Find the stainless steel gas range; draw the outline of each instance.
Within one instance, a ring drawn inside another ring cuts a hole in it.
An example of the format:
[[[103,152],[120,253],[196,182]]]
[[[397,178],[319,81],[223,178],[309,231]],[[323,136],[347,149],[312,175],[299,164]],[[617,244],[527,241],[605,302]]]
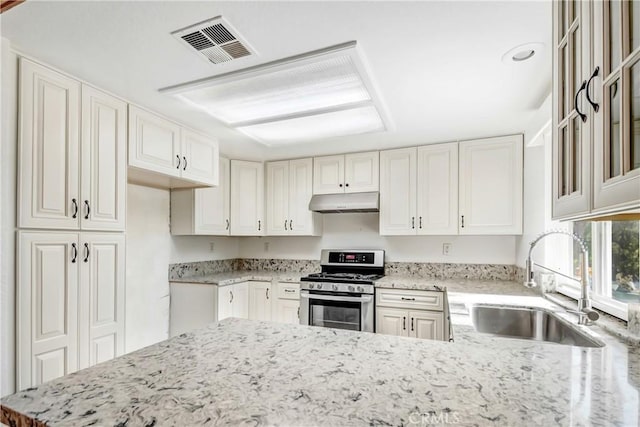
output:
[[[374,282],[384,276],[384,251],[380,250],[326,250],[321,251],[321,272],[311,274],[301,279],[300,304],[300,324],[352,330],[374,332],[374,298],[375,291]]]

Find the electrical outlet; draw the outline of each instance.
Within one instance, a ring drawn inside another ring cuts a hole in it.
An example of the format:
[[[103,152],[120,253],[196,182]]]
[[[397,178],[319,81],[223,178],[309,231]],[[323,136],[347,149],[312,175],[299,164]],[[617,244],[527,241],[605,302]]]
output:
[[[450,243],[443,243],[443,248],[442,253],[447,256],[450,255],[452,248],[452,244]]]
[[[214,242],[210,242],[210,252],[214,252],[215,250],[215,244]]]
[[[264,242],[264,252],[269,252],[269,242]]]

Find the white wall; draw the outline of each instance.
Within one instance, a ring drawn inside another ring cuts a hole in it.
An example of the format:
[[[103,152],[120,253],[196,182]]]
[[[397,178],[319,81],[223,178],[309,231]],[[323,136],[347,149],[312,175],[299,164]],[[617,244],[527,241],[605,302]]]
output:
[[[480,263],[515,264],[515,236],[379,236],[379,215],[374,213],[354,213],[352,214],[323,214],[324,230],[322,237],[257,237],[240,239],[240,255],[245,258],[280,258],[303,259],[319,259],[320,250],[324,248],[378,248],[386,250],[386,259],[390,261],[413,262]],[[449,256],[442,255],[442,243],[452,243],[452,250]],[[265,251],[265,243],[268,243],[268,251]]]
[[[0,397],[14,392],[15,378],[15,232],[16,194],[17,134],[17,56],[11,50],[7,39],[2,38],[0,47],[2,72],[0,113],[2,119],[0,149],[0,199],[1,203],[0,216],[0,369]]]
[[[170,191],[130,184],[127,188],[127,253],[126,296],[126,350],[129,352],[168,338],[169,318],[169,301],[168,264],[179,262],[234,258],[238,256],[238,244],[236,238],[213,237],[201,236],[196,237],[180,236],[170,236]],[[215,252],[210,251],[210,242],[214,242]]]

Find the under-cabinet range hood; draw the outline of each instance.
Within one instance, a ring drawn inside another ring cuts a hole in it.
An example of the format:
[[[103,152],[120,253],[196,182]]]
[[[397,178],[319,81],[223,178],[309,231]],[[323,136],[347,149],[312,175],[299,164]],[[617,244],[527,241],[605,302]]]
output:
[[[362,192],[360,193],[346,193],[334,194],[314,195],[309,204],[309,210],[322,213],[339,213],[362,212],[379,212],[379,192]]]

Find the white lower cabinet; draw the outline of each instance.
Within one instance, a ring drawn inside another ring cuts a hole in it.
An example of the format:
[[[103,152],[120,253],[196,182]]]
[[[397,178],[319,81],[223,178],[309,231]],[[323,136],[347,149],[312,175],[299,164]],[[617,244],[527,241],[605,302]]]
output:
[[[256,281],[250,282],[249,289],[249,319],[254,320],[259,320],[268,321],[272,319],[272,301],[271,282],[261,282]]]
[[[217,319],[218,321],[229,317],[244,318],[249,318],[249,282],[242,282],[231,285],[223,286],[218,288],[218,314]]]
[[[18,236],[18,256],[17,287],[18,315],[17,341],[18,389],[30,387],[112,358],[124,354],[125,238],[123,234],[109,233],[96,233],[19,231]]]
[[[445,303],[446,299],[444,292],[432,291],[385,289],[378,289],[376,295],[376,332],[383,334],[438,340],[447,340],[449,336],[449,328],[446,314],[447,308]]]
[[[281,323],[294,324],[299,324],[300,299],[299,283],[289,282],[278,282],[276,285],[276,298],[273,304],[273,313],[272,317],[274,321]]]

